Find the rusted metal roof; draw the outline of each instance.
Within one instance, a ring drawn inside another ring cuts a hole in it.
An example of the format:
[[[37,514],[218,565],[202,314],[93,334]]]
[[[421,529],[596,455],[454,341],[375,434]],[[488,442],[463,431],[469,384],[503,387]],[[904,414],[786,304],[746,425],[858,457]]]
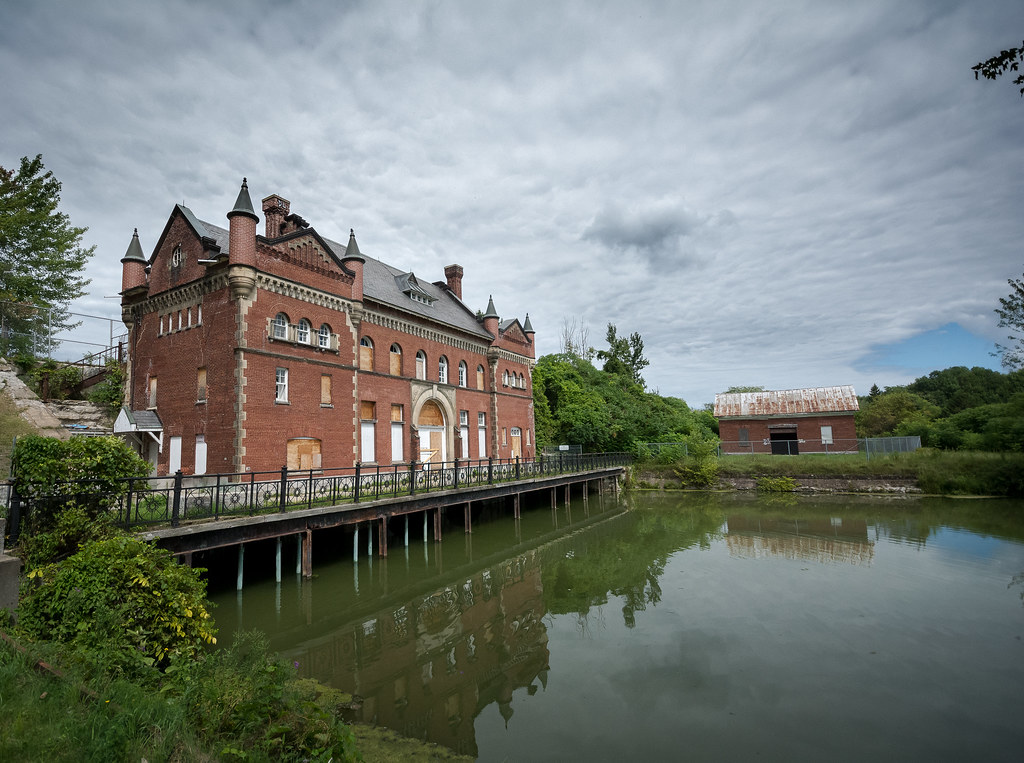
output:
[[[858,400],[852,385],[786,390],[738,393],[716,393],[714,408],[714,416],[718,418],[735,417],[755,417],[787,415],[833,413],[847,413],[859,410]]]

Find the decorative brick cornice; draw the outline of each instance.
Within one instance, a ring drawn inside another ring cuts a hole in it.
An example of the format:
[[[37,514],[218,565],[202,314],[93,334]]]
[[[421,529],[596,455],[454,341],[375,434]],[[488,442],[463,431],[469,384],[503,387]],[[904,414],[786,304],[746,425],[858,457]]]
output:
[[[367,309],[364,313],[363,320],[367,324],[379,326],[425,340],[430,341],[480,355],[486,354],[489,348],[486,344],[465,339],[450,332],[426,327],[405,319]]]
[[[261,272],[257,274],[257,289],[277,294],[342,313],[351,312],[355,305],[352,301],[329,293]]]

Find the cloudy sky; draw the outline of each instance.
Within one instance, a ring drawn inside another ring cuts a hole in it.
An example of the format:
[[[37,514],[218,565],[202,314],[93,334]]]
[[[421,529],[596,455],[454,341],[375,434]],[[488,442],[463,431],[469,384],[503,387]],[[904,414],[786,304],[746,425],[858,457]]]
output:
[[[840,384],[891,386],[951,365],[999,365],[988,353],[1002,334],[992,309],[1024,269],[1024,102],[1009,79],[975,82],[970,66],[1024,40],[1024,4],[1017,0],[610,2],[286,2],[0,1],[0,166],[38,153],[63,184],[63,208],[96,246],[90,294],[71,308],[87,315],[119,317],[120,263],[135,226],[149,255],[174,204],[182,201],[202,219],[224,225],[244,175],[255,200],[278,192],[322,234],[341,242],[353,227],[363,252],[432,280],[442,280],[445,264],[465,266],[464,300],[483,309],[491,293],[501,317],[531,315],[541,355],[558,351],[566,322],[588,327],[590,343],[602,348],[607,322],[645,339],[648,386],[698,407],[732,384],[775,389]],[[89,319],[77,339],[104,341],[108,325]]]

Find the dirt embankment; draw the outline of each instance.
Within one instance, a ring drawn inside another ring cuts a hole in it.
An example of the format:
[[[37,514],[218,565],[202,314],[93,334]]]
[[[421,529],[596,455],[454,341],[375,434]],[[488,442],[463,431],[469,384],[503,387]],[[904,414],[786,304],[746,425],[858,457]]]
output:
[[[888,494],[918,494],[922,492],[913,477],[845,476],[820,477],[811,475],[796,475],[792,476],[797,486],[793,492],[806,493],[865,493]],[[661,475],[640,473],[635,476],[635,485],[640,488],[670,490],[680,490],[687,489],[678,479],[665,477]],[[719,479],[718,489],[749,490],[757,490],[757,477],[724,476]]]

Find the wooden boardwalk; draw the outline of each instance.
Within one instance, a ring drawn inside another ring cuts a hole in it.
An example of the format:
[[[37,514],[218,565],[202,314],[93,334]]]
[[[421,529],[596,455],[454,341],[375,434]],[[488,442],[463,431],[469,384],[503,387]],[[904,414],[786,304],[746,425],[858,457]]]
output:
[[[281,575],[281,546],[285,538],[295,538],[300,547],[301,573],[307,578],[312,576],[313,531],[352,525],[356,536],[354,553],[358,553],[358,534],[361,526],[372,532],[377,529],[377,555],[387,557],[391,520],[422,514],[425,534],[428,524],[432,524],[434,541],[440,542],[444,518],[461,510],[465,533],[472,533],[472,503],[505,500],[515,518],[519,519],[521,502],[525,494],[549,493],[552,507],[556,507],[561,493],[567,503],[574,488],[580,489],[585,502],[592,486],[603,492],[606,488],[617,492],[626,468],[622,466],[608,466],[581,472],[552,475],[521,480],[412,495],[388,497],[356,503],[348,502],[341,504],[201,522],[141,531],[140,535],[190,562],[194,552],[237,547],[239,558],[238,588],[242,588],[242,573],[245,543],[277,539],[277,577]],[[405,525],[405,542],[408,542],[408,520]]]

